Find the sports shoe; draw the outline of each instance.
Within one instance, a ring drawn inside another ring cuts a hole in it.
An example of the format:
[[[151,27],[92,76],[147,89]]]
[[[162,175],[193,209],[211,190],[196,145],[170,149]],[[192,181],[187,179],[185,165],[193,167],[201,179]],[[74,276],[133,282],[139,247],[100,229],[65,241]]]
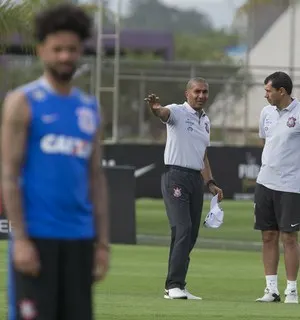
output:
[[[194,300],[202,300],[202,298],[194,295],[192,294],[185,288],[183,291],[184,291],[187,296],[187,299]]]
[[[174,288],[167,290],[165,288],[164,298],[167,299],[187,299],[187,295],[184,290],[183,290],[179,288]]]
[[[264,290],[264,296],[255,300],[258,302],[279,302],[281,301],[279,292],[270,291],[269,287]]]
[[[298,304],[298,294],[297,290],[293,290],[287,291],[287,288],[285,291],[285,299],[284,303],[291,303]]]

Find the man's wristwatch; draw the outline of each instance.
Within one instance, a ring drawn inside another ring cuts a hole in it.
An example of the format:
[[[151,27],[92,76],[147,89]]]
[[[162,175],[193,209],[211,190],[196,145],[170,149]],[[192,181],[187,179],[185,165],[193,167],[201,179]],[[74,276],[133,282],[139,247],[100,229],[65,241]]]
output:
[[[212,183],[214,185],[217,186],[217,184],[215,180],[214,179],[209,179],[211,180],[207,181],[206,185],[208,189]]]

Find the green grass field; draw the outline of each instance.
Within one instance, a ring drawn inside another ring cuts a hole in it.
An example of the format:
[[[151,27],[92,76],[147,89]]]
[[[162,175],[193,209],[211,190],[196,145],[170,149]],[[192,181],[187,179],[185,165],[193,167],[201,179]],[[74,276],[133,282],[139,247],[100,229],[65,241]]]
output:
[[[218,239],[228,241],[260,241],[260,235],[257,231],[253,231],[254,215],[253,203],[249,201],[225,201],[221,203],[224,211],[224,224],[218,229],[209,229],[201,227],[199,237],[206,239]],[[145,199],[136,201],[137,227],[137,234],[164,236],[169,235],[169,228],[163,202],[159,200],[152,200]],[[203,221],[209,209],[209,202],[205,200],[202,217]]]
[[[114,245],[112,249],[111,269],[106,280],[95,287],[95,307],[96,315],[95,320],[101,319],[110,320],[152,320],[156,319],[181,320],[198,319],[208,320],[219,319],[230,320],[253,319],[257,320],[276,319],[299,319],[300,305],[270,304],[261,304],[253,301],[261,295],[265,285],[260,253],[247,251],[211,250],[196,248],[193,252],[188,278],[188,287],[192,293],[202,295],[203,301],[170,301],[162,298],[163,294],[164,279],[167,266],[168,247],[138,245],[134,246]],[[224,202],[225,221],[220,230],[212,230],[202,229],[200,238],[212,239],[216,237],[222,240],[231,240],[256,241],[260,239],[252,229],[253,219],[252,204],[246,202],[242,203]],[[161,201],[137,201],[137,221],[138,233],[153,235],[168,235],[168,227]],[[5,296],[6,266],[6,243],[0,243],[0,250],[2,258],[0,262],[0,288],[2,296],[0,298],[0,320],[5,320],[6,306]],[[280,290],[282,294],[285,286],[285,279],[283,265],[281,260],[279,277],[280,281]]]

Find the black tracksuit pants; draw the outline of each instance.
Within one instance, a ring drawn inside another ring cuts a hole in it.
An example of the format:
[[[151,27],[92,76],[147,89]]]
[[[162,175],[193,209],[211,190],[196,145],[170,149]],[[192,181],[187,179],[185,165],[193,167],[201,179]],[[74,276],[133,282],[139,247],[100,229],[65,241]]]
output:
[[[178,287],[184,289],[186,282],[185,282],[190,260],[189,256],[197,240],[200,225],[203,203],[203,198],[204,188],[203,179],[200,171],[174,166],[166,166],[166,169],[162,176],[161,184],[162,192],[171,229],[171,240],[168,267],[168,271],[165,288],[169,289]]]

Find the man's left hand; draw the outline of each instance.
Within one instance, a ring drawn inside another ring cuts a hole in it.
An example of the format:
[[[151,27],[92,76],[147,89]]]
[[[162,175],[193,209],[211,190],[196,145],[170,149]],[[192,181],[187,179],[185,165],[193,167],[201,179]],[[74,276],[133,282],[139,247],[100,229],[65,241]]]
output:
[[[223,193],[222,189],[221,189],[215,185],[214,184],[210,184],[209,186],[209,190],[214,196],[218,194],[218,200],[219,202],[223,200]]]
[[[95,249],[94,264],[94,281],[100,281],[104,280],[109,269],[110,255],[109,246],[100,244],[100,245],[97,244]]]

